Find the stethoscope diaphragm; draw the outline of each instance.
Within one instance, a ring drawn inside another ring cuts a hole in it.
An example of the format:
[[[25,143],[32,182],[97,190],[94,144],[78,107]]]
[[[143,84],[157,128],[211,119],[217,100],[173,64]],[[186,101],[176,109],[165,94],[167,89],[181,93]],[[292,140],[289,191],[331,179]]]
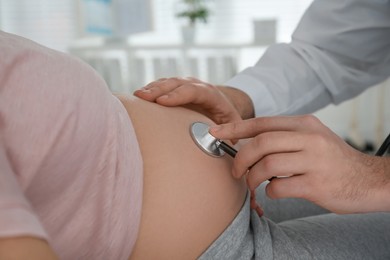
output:
[[[223,150],[219,149],[219,140],[213,136],[209,133],[209,125],[206,124],[202,122],[195,122],[191,125],[190,129],[190,133],[192,138],[199,148],[209,155],[212,156],[216,157],[220,157],[224,155],[225,154]]]

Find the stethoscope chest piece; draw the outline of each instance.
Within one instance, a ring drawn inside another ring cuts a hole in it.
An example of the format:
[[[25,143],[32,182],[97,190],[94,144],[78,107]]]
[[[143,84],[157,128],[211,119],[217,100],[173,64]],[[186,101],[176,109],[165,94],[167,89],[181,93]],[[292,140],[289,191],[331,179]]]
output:
[[[218,144],[219,140],[211,135],[210,133],[209,135],[209,127],[207,124],[200,122],[196,122],[191,125],[190,129],[190,133],[192,138],[199,148],[209,155],[212,156],[216,157],[220,157],[224,155],[225,154],[223,150],[219,149]]]

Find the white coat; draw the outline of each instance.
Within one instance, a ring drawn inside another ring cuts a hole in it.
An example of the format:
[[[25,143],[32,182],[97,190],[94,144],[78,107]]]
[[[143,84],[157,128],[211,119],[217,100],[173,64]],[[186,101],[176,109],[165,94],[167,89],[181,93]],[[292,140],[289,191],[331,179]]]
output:
[[[298,26],[292,36],[292,41],[288,44],[279,44],[271,45],[255,66],[248,68],[224,84],[241,89],[249,95],[254,103],[256,115],[298,114],[311,113],[331,103],[337,104],[345,100],[357,95],[369,87],[386,80],[390,75],[390,0],[315,0],[304,14]]]

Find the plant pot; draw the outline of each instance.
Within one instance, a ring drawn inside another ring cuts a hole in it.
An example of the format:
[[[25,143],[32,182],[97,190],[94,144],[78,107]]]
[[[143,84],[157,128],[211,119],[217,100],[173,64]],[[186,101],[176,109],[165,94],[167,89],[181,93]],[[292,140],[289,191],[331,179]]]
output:
[[[191,45],[195,43],[195,41],[196,27],[194,25],[190,25],[188,26],[183,26],[182,29],[182,36],[183,44],[187,45]]]

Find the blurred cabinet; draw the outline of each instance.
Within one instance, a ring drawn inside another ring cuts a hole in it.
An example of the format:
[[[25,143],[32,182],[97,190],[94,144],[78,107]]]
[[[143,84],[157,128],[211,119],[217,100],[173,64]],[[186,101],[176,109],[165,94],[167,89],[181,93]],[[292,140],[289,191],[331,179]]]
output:
[[[151,45],[133,46],[126,44],[105,44],[100,46],[86,45],[75,45],[70,48],[70,52],[84,60],[99,72],[106,81],[112,91],[128,93],[136,89],[141,87],[154,80],[165,77],[188,76],[195,77],[208,82],[216,84],[221,84],[238,72],[238,65],[242,50],[249,48],[255,48],[260,46],[244,45]]]

